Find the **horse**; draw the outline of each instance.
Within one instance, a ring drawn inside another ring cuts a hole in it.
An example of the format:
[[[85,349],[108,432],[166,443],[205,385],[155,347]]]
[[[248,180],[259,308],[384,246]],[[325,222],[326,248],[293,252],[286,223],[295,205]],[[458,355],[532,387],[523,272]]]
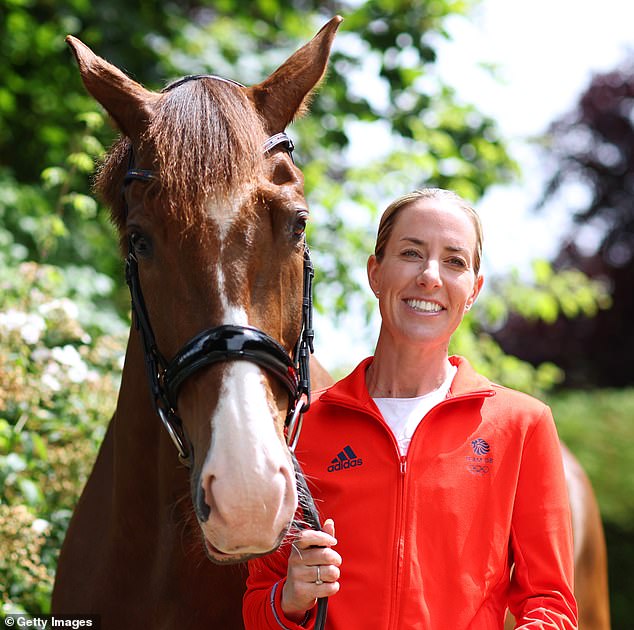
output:
[[[292,448],[310,395],[307,364],[311,349],[310,294],[312,267],[304,239],[308,213],[301,172],[292,160],[292,144],[284,129],[307,108],[306,101],[325,74],[333,38],[342,19],[336,16],[263,82],[249,87],[215,76],[184,77],[158,93],[146,89],[70,35],[67,39],[87,91],[106,109],[121,133],[98,171],[95,187],[109,208],[119,236],[132,298],[133,316],[117,403],[95,463],[73,515],[60,553],[52,600],[53,613],[97,614],[104,629],[121,630],[143,627],[159,630],[242,629],[241,600],[245,586],[244,560],[275,551],[297,518],[298,494]],[[318,387],[331,382],[324,369],[313,369],[313,384]]]

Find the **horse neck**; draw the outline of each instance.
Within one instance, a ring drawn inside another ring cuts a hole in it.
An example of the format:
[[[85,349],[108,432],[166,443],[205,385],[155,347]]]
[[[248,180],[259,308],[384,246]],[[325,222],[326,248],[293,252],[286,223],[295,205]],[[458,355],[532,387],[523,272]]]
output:
[[[175,501],[188,494],[188,473],[177,457],[176,451],[152,405],[143,354],[138,333],[133,327],[129,337],[118,400],[111,429],[114,449],[114,467],[115,501],[120,501],[129,508],[131,501],[141,500],[147,509],[162,509],[166,503]]]

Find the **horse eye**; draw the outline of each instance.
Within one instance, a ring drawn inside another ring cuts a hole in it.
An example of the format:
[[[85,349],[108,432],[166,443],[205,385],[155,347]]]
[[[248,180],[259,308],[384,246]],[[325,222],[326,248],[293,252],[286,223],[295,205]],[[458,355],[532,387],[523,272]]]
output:
[[[142,257],[148,257],[151,253],[151,244],[149,239],[139,231],[133,231],[130,235],[130,244],[135,254]]]
[[[305,232],[309,215],[308,216],[308,212],[301,211],[296,214],[295,221],[293,231],[293,235],[298,238],[302,236]]]

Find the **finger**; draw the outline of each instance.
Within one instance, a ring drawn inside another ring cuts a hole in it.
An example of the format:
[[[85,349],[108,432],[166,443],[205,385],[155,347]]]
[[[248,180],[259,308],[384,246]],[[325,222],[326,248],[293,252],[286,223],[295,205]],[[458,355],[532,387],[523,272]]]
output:
[[[335,536],[335,529],[334,520],[330,518],[324,521],[323,526],[323,532],[327,533],[328,534],[334,538]]]
[[[317,567],[307,567],[312,570],[305,573],[305,582],[312,583],[318,585],[318,579],[325,583],[333,583],[338,581],[341,573],[337,565],[318,565],[319,569],[317,573]]]
[[[298,569],[303,572],[305,567],[313,570],[315,566],[327,565],[340,566],[342,561],[340,556],[334,549],[327,547],[312,547],[308,549],[293,549],[289,557],[288,563],[289,567],[293,567]]]
[[[315,600],[316,599],[324,597],[329,597],[336,594],[340,588],[340,583],[337,581],[332,582],[328,582],[324,581],[322,585],[313,585],[313,590],[312,594]]]
[[[296,540],[293,545],[299,549],[307,549],[314,546],[317,547],[330,547],[338,544],[335,537],[324,531],[308,530],[304,530]]]

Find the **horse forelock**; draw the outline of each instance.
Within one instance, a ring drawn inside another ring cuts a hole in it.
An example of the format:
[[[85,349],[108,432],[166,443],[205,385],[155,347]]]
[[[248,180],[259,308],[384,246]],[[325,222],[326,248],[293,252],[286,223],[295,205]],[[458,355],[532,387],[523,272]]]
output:
[[[159,182],[148,186],[148,190],[159,185],[166,216],[174,219],[185,229],[196,223],[214,207],[220,208],[253,191],[263,163],[261,147],[265,136],[262,122],[247,98],[238,87],[208,77],[186,82],[164,93],[142,138],[142,147],[153,155],[154,164],[135,163],[136,168],[150,168],[156,172]],[[124,177],[129,165],[132,145],[128,138],[122,136],[111,148],[97,173],[96,190],[111,209],[114,222],[121,230],[125,223],[125,209],[121,193]]]

